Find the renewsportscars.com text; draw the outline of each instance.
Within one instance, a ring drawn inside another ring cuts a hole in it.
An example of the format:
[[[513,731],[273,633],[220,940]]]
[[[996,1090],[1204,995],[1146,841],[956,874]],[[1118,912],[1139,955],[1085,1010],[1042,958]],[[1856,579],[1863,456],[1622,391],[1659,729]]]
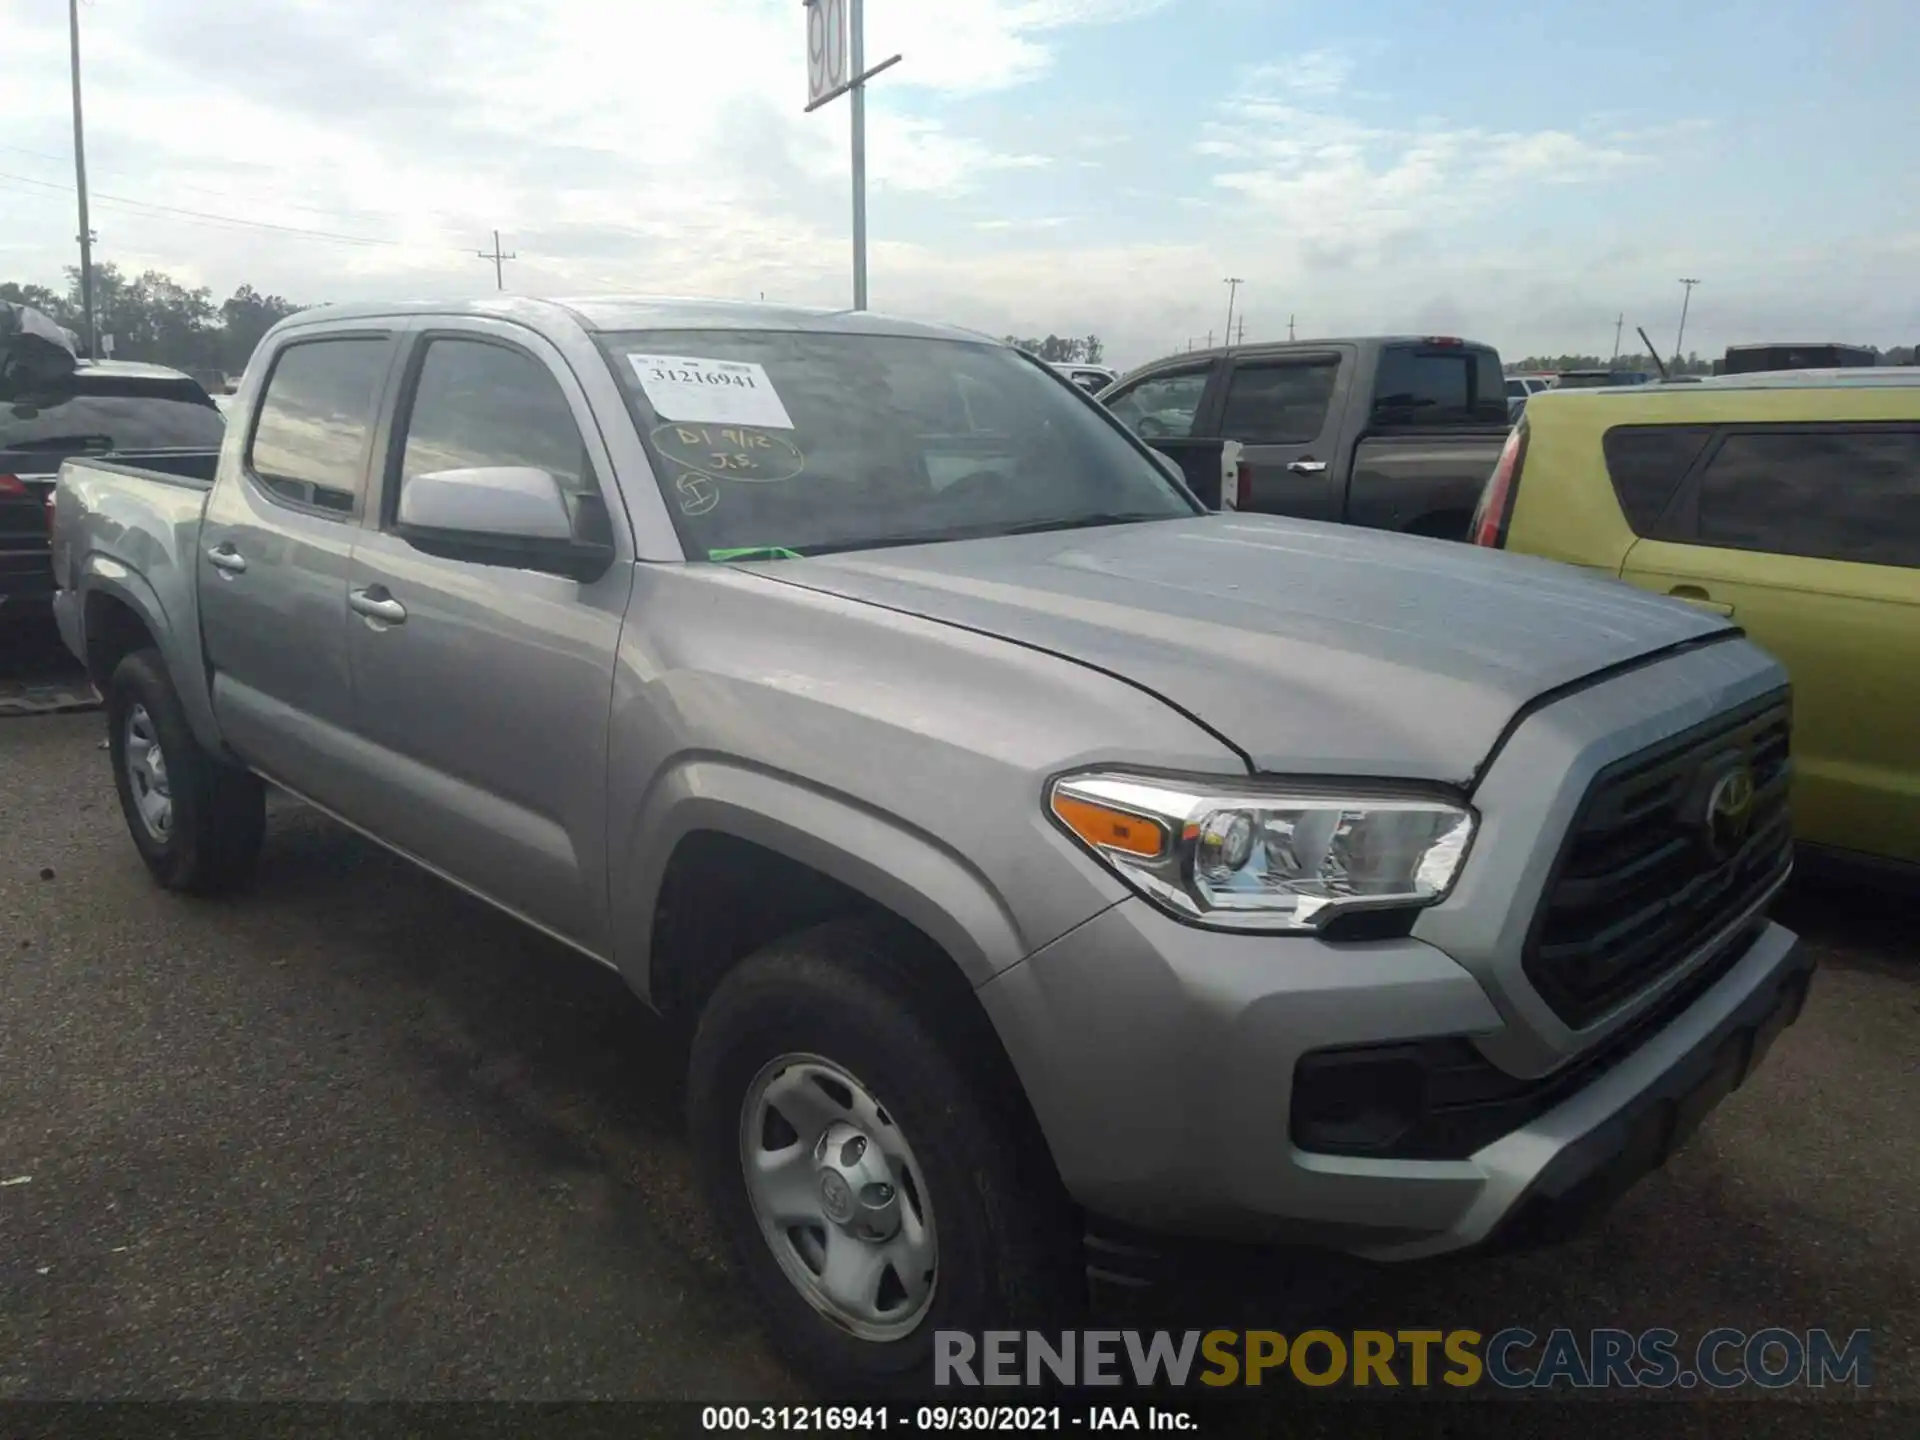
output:
[[[935,1386],[1257,1386],[1268,1384],[1393,1388],[1426,1387],[1728,1389],[1871,1384],[1871,1334],[1867,1331],[1714,1328],[1690,1340],[1669,1329],[1532,1330],[1513,1326],[1487,1335],[1471,1329],[1307,1330],[1292,1335],[1269,1330],[1155,1331],[1132,1330],[936,1332],[933,1375]]]

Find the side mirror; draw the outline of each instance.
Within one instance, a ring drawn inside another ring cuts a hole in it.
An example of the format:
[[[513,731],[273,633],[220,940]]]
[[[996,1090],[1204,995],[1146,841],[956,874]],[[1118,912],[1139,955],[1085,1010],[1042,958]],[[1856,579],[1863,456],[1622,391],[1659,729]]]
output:
[[[615,558],[612,546],[602,540],[580,538],[573,513],[555,475],[535,467],[497,466],[450,469],[415,475],[402,486],[395,532],[423,552],[453,559],[562,574],[584,582],[603,574]]]
[[[1149,446],[1149,450],[1157,464],[1172,480],[1184,487],[1187,483],[1186,475],[1180,465],[1164,452]]]

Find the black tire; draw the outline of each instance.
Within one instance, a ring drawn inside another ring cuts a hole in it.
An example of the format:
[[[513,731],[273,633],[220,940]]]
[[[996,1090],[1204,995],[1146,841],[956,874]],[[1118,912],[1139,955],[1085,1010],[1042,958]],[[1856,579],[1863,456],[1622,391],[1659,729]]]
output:
[[[167,889],[201,895],[221,894],[245,881],[251,874],[264,837],[265,789],[259,778],[210,756],[195,739],[158,650],[148,648],[126,655],[111,673],[104,696],[115,785],[131,837],[154,878]],[[156,733],[165,762],[173,821],[164,837],[155,836],[142,817],[127,763],[128,721],[136,706],[144,709]]]
[[[983,1012],[966,1012],[902,964],[925,944],[885,923],[841,920],[777,941],[728,973],[702,1012],[688,1064],[691,1138],[702,1182],[773,1341],[824,1394],[913,1395],[932,1389],[934,1331],[1051,1328],[1070,1322],[1084,1298],[1084,1271],[1074,1213],[1005,1069],[981,1049],[993,1042]],[[858,1078],[908,1138],[929,1193],[939,1252],[933,1298],[916,1327],[902,1338],[881,1341],[858,1337],[814,1307],[782,1269],[754,1214],[742,1172],[741,1115],[752,1081],[771,1060],[794,1053],[820,1056]]]

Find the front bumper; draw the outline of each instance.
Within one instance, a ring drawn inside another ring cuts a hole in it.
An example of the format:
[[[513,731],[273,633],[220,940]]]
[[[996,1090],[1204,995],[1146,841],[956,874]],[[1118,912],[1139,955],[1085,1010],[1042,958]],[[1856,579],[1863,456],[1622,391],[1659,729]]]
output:
[[[1290,1134],[1291,1087],[1300,1057],[1332,1047],[1500,1033],[1504,1021],[1478,980],[1438,949],[1417,939],[1334,945],[1310,937],[1277,939],[1197,930],[1132,899],[1113,907],[986,985],[980,992],[1024,1084],[1068,1189],[1093,1218],[1156,1234],[1325,1247],[1376,1260],[1403,1260],[1547,1235],[1605,1203],[1666,1156],[1716,1102],[1742,1081],[1776,1034],[1798,1016],[1813,962],[1787,929],[1763,921],[1714,963],[1711,983],[1564,1098],[1461,1160],[1322,1155],[1298,1149]]]

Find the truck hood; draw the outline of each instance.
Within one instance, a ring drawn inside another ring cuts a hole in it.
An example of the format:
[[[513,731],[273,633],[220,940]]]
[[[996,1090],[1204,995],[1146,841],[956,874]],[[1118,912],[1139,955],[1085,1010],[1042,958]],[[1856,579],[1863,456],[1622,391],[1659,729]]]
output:
[[[1446,541],[1271,517],[1211,515],[1180,520],[859,552],[755,565],[768,578],[966,628],[1097,668],[1151,692],[1212,730],[1263,771],[1469,782],[1515,714],[1532,699],[1604,669],[1734,627],[1716,615],[1548,562]]]

